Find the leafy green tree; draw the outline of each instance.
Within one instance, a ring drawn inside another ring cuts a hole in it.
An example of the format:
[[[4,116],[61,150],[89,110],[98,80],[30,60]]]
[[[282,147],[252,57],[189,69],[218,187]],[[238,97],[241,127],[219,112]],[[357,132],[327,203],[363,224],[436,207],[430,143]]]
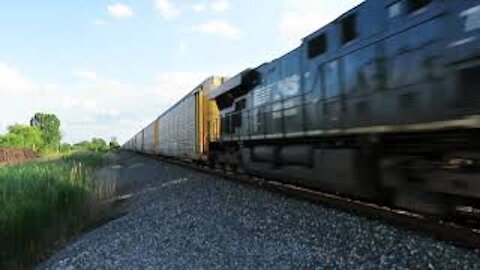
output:
[[[106,142],[106,141],[100,138],[93,138],[90,144],[89,149],[91,151],[103,152],[107,152],[109,151],[109,147]]]
[[[113,150],[118,150],[120,148],[120,144],[119,144],[117,139],[116,137],[112,137],[110,142],[109,145],[110,149]]]
[[[6,147],[22,148],[26,148],[34,150],[40,150],[44,145],[42,133],[40,129],[36,127],[34,127],[23,125],[18,124],[8,127],[8,133],[0,138],[0,145]]]
[[[78,151],[87,151],[89,147],[90,143],[89,141],[83,141],[78,143],[77,143],[72,146],[73,150]]]
[[[60,148],[60,152],[65,153],[67,153],[71,151],[72,150],[72,146],[71,145],[67,143],[62,143],[64,144],[61,144]]]
[[[91,143],[88,141],[84,141],[80,142],[74,145],[74,146],[82,148],[80,147],[86,147]]]
[[[32,119],[31,119],[30,123],[32,127],[37,127],[41,130],[44,143],[48,147],[52,147],[57,148],[60,144],[61,137],[60,128],[60,121],[56,115],[52,114],[40,113],[36,113]]]

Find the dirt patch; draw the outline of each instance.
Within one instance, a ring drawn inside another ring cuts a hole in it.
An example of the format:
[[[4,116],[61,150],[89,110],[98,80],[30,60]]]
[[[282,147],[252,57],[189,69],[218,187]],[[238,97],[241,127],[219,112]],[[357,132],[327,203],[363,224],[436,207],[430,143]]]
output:
[[[20,163],[38,158],[39,156],[37,153],[31,150],[22,149],[6,148],[0,148],[0,166],[4,165],[8,165]]]

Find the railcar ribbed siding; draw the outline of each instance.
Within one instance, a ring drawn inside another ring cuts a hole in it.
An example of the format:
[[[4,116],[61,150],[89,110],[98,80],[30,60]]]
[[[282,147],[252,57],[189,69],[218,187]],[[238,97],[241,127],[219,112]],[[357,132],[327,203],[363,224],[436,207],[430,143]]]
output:
[[[180,102],[173,108],[159,118],[160,123],[159,128],[159,135],[162,139],[160,145],[160,154],[168,156],[172,156],[182,158],[196,158],[196,151],[195,144],[196,140],[195,131],[195,99],[194,95],[189,95]]]
[[[143,138],[143,131],[139,132],[135,137],[135,151],[140,152],[142,152]]]
[[[214,101],[207,100],[205,93],[214,89],[220,85],[224,80],[220,77],[211,77],[205,81],[165,113],[158,118],[158,134],[157,138],[159,142],[158,154],[180,158],[199,159],[206,155],[208,150],[208,138],[212,131],[208,128],[208,122],[212,119],[219,118],[219,112]]]
[[[156,134],[156,128],[158,121],[156,120],[144,129],[144,139],[145,137],[144,146],[144,152],[148,154],[155,154],[157,150],[156,141],[158,141],[158,134]]]
[[[154,148],[153,150],[154,154],[159,154],[160,150],[160,140],[159,121],[157,118],[154,122],[154,139],[153,137],[154,143]]]
[[[208,98],[208,93],[214,90],[224,82],[226,78],[213,76],[207,79],[159,117],[143,130],[138,133],[124,145],[125,149],[144,153],[168,156],[180,158],[196,159],[205,158],[208,154],[208,146],[210,139],[219,137],[220,127],[212,122],[217,122],[220,117],[219,110],[215,101]],[[173,89],[170,91],[175,91],[178,89]]]

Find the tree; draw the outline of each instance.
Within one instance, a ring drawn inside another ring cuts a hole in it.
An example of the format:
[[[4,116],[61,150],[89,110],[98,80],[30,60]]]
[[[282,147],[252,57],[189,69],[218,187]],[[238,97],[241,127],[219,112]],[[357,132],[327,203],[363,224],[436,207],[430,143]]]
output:
[[[71,151],[72,150],[72,146],[71,145],[67,143],[64,143],[60,145],[60,152],[65,153],[67,153]]]
[[[26,148],[34,150],[38,150],[43,147],[44,143],[41,130],[38,128],[24,125],[16,124],[8,127],[8,133],[0,138],[0,145],[2,146],[20,148]]]
[[[100,138],[93,138],[90,143],[89,148],[90,151],[103,152],[107,152],[109,151],[109,147],[106,142],[106,141]]]
[[[117,139],[116,137],[112,137],[110,143],[109,142],[110,149],[114,150],[118,150],[120,148],[120,144],[119,144]]]
[[[61,138],[60,127],[60,121],[56,115],[52,114],[40,113],[36,113],[32,119],[31,119],[30,123],[32,127],[38,127],[42,133],[42,137],[44,142],[47,147],[59,147]]]
[[[100,138],[94,138],[90,141],[83,141],[72,146],[73,150],[80,151],[86,151],[103,152],[107,152],[111,150],[111,148],[109,144],[107,144],[105,140]]]
[[[77,143],[72,146],[72,150],[77,151],[87,151],[90,143],[87,141],[84,141]]]

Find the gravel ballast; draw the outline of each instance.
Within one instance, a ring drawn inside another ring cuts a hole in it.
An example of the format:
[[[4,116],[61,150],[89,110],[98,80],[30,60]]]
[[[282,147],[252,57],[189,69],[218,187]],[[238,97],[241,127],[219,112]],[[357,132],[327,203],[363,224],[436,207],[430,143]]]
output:
[[[480,269],[480,252],[461,248],[359,216],[324,207],[320,205],[237,183],[133,154],[123,152],[116,155],[117,186],[123,194],[133,194],[127,214],[81,237],[37,268],[42,269],[293,269]]]

